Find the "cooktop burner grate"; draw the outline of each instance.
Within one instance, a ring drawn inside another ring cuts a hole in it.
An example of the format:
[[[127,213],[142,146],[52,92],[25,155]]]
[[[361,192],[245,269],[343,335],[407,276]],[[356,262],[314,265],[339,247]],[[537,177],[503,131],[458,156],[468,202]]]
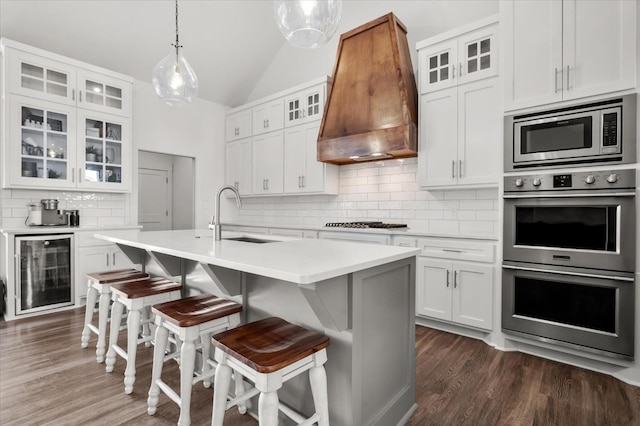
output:
[[[405,224],[393,224],[385,223],[377,221],[361,221],[357,222],[332,222],[326,223],[326,227],[356,228],[380,228],[384,229],[397,228],[405,228],[408,226]]]

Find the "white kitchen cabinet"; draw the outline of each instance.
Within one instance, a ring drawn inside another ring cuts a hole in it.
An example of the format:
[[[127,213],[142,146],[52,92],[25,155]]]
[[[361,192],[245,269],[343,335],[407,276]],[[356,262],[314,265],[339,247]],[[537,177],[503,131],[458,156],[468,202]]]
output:
[[[131,192],[131,163],[132,151],[130,118],[132,99],[132,80],[128,77],[12,41],[2,39],[3,59],[2,63],[5,103],[2,123],[5,130],[2,138],[3,188],[41,188]],[[92,161],[88,156],[91,152],[97,155]]]
[[[226,132],[226,141],[231,141],[246,138],[252,136],[252,112],[250,108],[242,110],[230,114],[226,116],[225,126]]]
[[[244,139],[231,141],[226,143],[225,150],[225,181],[227,185],[233,186],[244,196],[252,194],[251,183],[252,142],[250,137]],[[235,196],[230,192],[225,194],[229,197]]]
[[[417,245],[423,250],[417,260],[416,289],[416,314],[422,316],[487,330],[492,330],[494,257],[495,248],[491,243],[433,239],[417,238]]]
[[[86,298],[87,286],[86,273],[132,268],[136,267],[123,252],[115,244],[102,240],[95,239],[92,235],[96,232],[77,232],[78,243],[77,244],[78,249],[76,265],[76,304],[83,304]],[[101,234],[116,234],[123,231],[100,231]],[[127,232],[138,232],[136,231],[124,231]]]
[[[488,330],[492,329],[493,266],[463,262],[451,262],[419,257],[417,263],[416,314],[442,320],[451,321],[459,324]]]
[[[498,37],[497,32],[498,26],[493,17],[472,25],[473,31],[467,27],[428,39],[417,44],[419,52],[420,84],[420,90],[422,94],[497,75],[498,71],[497,46]]]
[[[252,178],[252,193],[260,195],[277,194],[281,194],[284,188],[283,181],[284,135],[282,130],[253,137],[252,144],[252,166],[251,170]]]
[[[636,15],[637,2],[624,0],[596,1],[559,0],[509,1],[500,2],[501,20],[504,31],[505,110],[513,110],[629,89],[636,87],[636,46],[637,42]]]
[[[382,234],[372,234],[353,232],[354,233],[346,232],[318,231],[318,239],[329,239],[343,241],[359,242],[372,244],[391,245],[391,236]]]
[[[78,139],[76,156],[78,171],[77,187],[83,189],[100,190],[112,192],[126,192],[131,190],[132,148],[130,119],[114,115],[100,114],[90,111],[78,110]]]
[[[420,104],[420,155],[418,159],[418,174],[420,186],[424,188],[493,186],[498,184],[498,176],[501,140],[500,132],[502,113],[498,77],[493,77],[421,95]]]
[[[320,123],[316,121],[311,123],[296,126],[285,129],[284,136],[284,192],[289,194],[298,193],[315,193],[338,194],[338,166],[328,164],[317,161],[317,139],[319,131]]]
[[[285,126],[287,127],[314,121],[321,119],[323,113],[326,97],[326,84],[320,84],[304,90],[296,92],[290,95],[285,97],[284,101],[285,111]]]
[[[7,56],[8,66],[8,91],[13,93],[101,112],[129,117],[131,113],[132,95],[132,79],[115,77],[115,73],[95,71],[96,67],[63,58],[57,55],[4,39],[3,44],[3,49]]]
[[[278,130],[284,128],[284,101],[281,97],[264,103],[257,106],[252,109],[253,124],[252,128],[253,136]]]

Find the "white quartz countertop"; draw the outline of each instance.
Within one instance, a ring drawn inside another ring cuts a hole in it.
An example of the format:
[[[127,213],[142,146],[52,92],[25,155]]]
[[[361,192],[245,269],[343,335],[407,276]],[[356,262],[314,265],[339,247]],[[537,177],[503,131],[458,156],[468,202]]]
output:
[[[212,230],[198,230],[155,231],[145,232],[125,237],[95,234],[96,238],[128,246],[254,274],[301,284],[308,284],[415,256],[420,253],[420,249],[394,246],[375,245],[320,239],[299,239],[260,235],[255,238],[276,240],[270,243],[254,243],[226,240],[224,238],[250,235],[232,232],[223,232],[223,240],[214,242]]]

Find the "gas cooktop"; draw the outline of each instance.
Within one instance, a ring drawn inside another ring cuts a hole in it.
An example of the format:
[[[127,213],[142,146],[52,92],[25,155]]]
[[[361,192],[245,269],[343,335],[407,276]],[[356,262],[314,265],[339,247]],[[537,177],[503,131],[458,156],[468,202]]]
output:
[[[375,221],[360,221],[358,222],[332,222],[326,223],[326,227],[356,228],[380,228],[384,229],[397,228],[405,228],[408,226],[405,224],[392,224]]]

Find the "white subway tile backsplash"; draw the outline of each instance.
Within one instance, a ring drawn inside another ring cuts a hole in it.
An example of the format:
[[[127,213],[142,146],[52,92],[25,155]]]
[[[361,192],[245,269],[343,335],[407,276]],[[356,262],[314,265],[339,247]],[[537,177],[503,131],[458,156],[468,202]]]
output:
[[[379,220],[392,223],[405,223],[412,229],[439,234],[496,236],[499,204],[497,188],[453,190],[421,190],[417,181],[417,158],[347,165],[339,167],[339,196],[324,195],[320,196],[306,195],[291,197],[268,197],[256,199],[248,198],[238,213],[238,220],[242,223],[321,226],[328,222],[371,220]],[[112,208],[112,213],[119,210]]]

